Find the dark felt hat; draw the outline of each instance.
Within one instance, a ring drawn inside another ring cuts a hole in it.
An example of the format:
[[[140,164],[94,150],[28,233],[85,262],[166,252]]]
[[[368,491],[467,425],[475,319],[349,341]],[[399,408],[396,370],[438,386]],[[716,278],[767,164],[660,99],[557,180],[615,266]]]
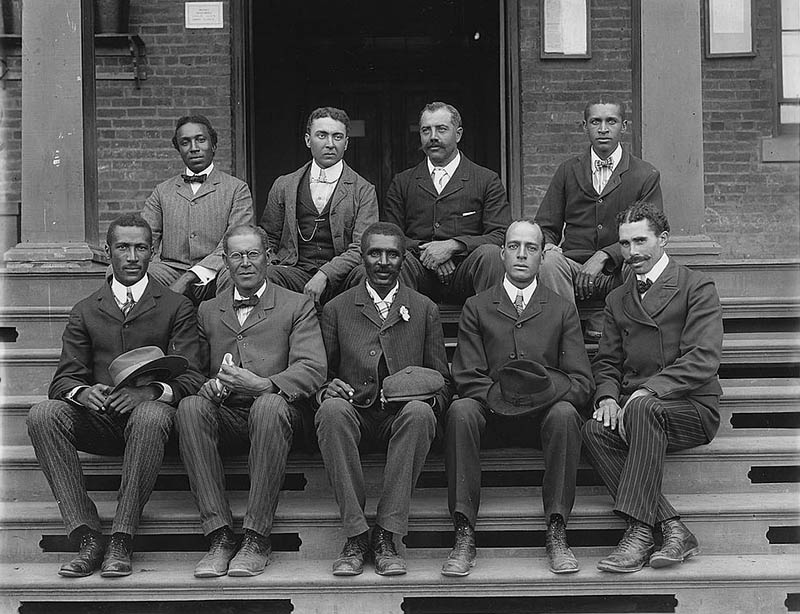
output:
[[[186,371],[189,363],[185,357],[175,355],[165,356],[162,350],[155,346],[144,346],[124,353],[117,357],[109,366],[108,370],[114,384],[114,391],[130,384],[134,379],[145,376],[151,381],[167,382]]]
[[[487,403],[494,412],[506,416],[520,416],[536,412],[548,408],[563,397],[570,388],[571,383],[568,375],[558,369],[547,367],[532,360],[511,360],[498,370],[496,381],[491,386],[487,395]]]

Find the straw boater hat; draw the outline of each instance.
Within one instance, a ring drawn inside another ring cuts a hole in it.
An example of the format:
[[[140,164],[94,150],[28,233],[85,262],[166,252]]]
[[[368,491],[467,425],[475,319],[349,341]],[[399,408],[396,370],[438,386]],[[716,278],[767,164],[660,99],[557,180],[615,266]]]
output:
[[[531,360],[511,360],[498,370],[496,381],[491,386],[487,395],[487,404],[496,413],[507,416],[519,416],[533,413],[548,408],[563,397],[571,387],[570,379],[565,373],[557,369],[548,367]]]
[[[134,380],[142,376],[147,376],[150,381],[156,381],[167,382],[186,371],[188,367],[188,360],[182,356],[173,355],[165,356],[162,350],[155,346],[144,346],[124,353],[117,357],[109,366],[108,370],[114,384],[113,392],[129,384]]]

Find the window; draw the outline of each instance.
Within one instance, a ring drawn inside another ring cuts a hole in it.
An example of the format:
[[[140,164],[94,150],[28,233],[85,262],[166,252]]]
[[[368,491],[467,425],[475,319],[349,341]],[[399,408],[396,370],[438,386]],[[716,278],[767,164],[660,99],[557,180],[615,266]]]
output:
[[[800,0],[780,0],[780,9],[779,25],[780,31],[778,61],[778,122],[779,132],[795,132],[800,124]]]

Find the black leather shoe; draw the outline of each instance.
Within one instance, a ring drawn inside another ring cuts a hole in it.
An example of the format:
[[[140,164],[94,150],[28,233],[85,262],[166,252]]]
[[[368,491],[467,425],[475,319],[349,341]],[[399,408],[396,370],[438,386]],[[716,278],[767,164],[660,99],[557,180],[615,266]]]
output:
[[[124,533],[117,532],[111,536],[102,565],[100,575],[103,577],[117,577],[130,575],[132,571],[131,556],[132,558],[132,536]]]
[[[649,560],[650,566],[654,568],[660,568],[683,562],[684,560],[700,553],[697,539],[677,517],[663,521],[660,525],[663,539],[661,548],[652,554]]]
[[[78,554],[70,561],[62,565],[58,573],[62,576],[67,577],[84,577],[93,574],[100,566],[104,556],[106,542],[101,534],[84,526],[82,529],[77,529],[74,538],[78,541],[79,549]]]
[[[559,514],[553,514],[548,525],[546,533],[546,553],[548,558],[550,571],[557,574],[576,573],[580,568],[576,558],[568,545],[566,535],[566,529],[563,517]]]
[[[380,575],[389,576],[407,574],[407,569],[406,562],[397,552],[393,540],[392,533],[376,525],[372,537],[372,547],[375,563],[375,572]]]
[[[212,532],[209,536],[210,544],[208,552],[198,563],[195,568],[194,576],[198,578],[220,577],[227,574],[229,564],[236,552],[238,540],[232,530],[227,525]]]
[[[269,558],[272,551],[270,540],[268,536],[264,536],[250,529],[246,529],[244,535],[240,549],[230,562],[228,569],[228,576],[243,576],[247,577],[261,574],[269,562]]]
[[[638,521],[631,519],[623,537],[614,551],[607,557],[598,562],[597,568],[603,571],[618,573],[630,573],[639,571],[648,561],[655,547],[651,527]]]
[[[443,565],[441,572],[443,576],[458,577],[467,576],[475,565],[477,553],[475,539],[475,531],[470,525],[468,519],[462,514],[457,512],[454,514],[455,536],[455,542],[454,546]]]
[[[333,575],[338,576],[354,576],[362,573],[365,561],[370,550],[369,537],[368,530],[364,533],[348,538],[339,556],[334,562],[332,568]]]

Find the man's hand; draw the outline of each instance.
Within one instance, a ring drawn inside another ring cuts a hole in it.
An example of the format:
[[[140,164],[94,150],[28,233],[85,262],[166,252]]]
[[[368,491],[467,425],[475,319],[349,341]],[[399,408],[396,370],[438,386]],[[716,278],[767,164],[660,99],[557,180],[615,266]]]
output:
[[[599,422],[603,422],[605,427],[609,427],[613,430],[617,429],[617,424],[622,420],[623,410],[614,399],[609,397],[601,399],[593,414],[593,418]]]
[[[75,396],[75,401],[84,406],[95,411],[103,411],[106,400],[113,387],[98,383],[83,389]]]
[[[199,279],[195,273],[191,271],[186,271],[169,286],[171,290],[179,294],[184,294],[191,283],[192,284],[196,283]]]
[[[420,261],[425,267],[431,270],[435,270],[440,266],[452,258],[452,256],[462,251],[464,247],[462,243],[454,239],[450,239],[442,241],[433,241],[425,243],[419,245],[420,253]]]
[[[322,271],[318,271],[305,285],[303,289],[303,293],[311,298],[316,303],[320,303],[320,298],[327,287],[328,279],[326,275]]]
[[[601,249],[585,262],[576,276],[575,284],[575,288],[578,299],[583,300],[587,299],[593,295],[596,278],[603,271],[605,263],[609,259],[609,255]]]
[[[231,393],[220,381],[215,378],[212,378],[204,383],[198,392],[198,395],[203,397],[216,404],[220,403]]]
[[[143,386],[126,386],[114,392],[107,397],[104,407],[107,412],[122,415],[126,414],[133,410],[136,406],[145,401],[151,401],[157,399],[161,393],[161,387],[151,384]]]
[[[354,388],[342,380],[335,377],[328,385],[323,396],[323,400],[330,398],[342,398],[352,403],[354,392]]]
[[[439,282],[443,285],[449,285],[452,280],[453,273],[455,272],[456,267],[452,260],[448,260],[437,268],[436,271]]]
[[[562,251],[561,247],[553,243],[547,243],[546,242],[543,250],[543,254],[549,251],[555,251],[559,253],[563,252]]]
[[[253,396],[258,396],[265,393],[275,392],[276,388],[272,382],[267,378],[260,377],[246,369],[231,365],[222,364],[218,373],[217,378],[222,384],[233,392],[244,395]]]

